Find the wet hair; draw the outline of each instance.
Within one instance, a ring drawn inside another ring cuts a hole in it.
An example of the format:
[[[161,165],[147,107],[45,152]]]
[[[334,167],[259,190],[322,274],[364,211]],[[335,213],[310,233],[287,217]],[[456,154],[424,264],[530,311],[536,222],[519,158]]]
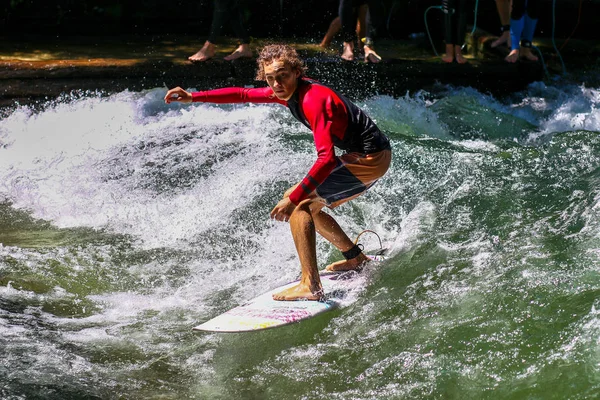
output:
[[[261,51],[257,59],[258,69],[256,77],[256,80],[266,80],[264,69],[264,65],[272,62],[276,60],[281,60],[286,65],[290,66],[292,70],[296,70],[300,71],[300,75],[303,76],[307,69],[304,63],[295,49],[288,45],[282,44],[272,44],[264,47]]]

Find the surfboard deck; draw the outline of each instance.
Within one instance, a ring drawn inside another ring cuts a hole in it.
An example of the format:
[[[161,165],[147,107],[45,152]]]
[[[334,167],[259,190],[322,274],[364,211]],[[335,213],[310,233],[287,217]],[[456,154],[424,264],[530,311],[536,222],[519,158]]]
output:
[[[243,332],[254,331],[283,326],[311,318],[339,307],[344,296],[351,286],[351,281],[362,274],[356,271],[340,272],[334,272],[320,271],[321,281],[326,298],[322,301],[283,301],[273,300],[272,295],[276,293],[298,284],[299,280],[291,282],[267,292],[197,326],[192,330],[212,332]],[[382,261],[385,256],[368,256],[375,261]]]

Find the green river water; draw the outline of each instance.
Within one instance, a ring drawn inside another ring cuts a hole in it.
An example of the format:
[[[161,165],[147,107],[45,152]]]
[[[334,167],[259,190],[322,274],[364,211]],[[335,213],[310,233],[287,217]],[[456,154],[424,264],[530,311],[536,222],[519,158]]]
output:
[[[379,96],[357,101],[390,137],[394,156],[390,172],[364,196],[331,212],[352,237],[364,229],[377,231],[391,257],[369,271],[363,287],[354,291],[339,310],[284,328],[241,334],[194,333],[191,328],[246,300],[295,278],[300,270],[287,224],[271,221],[268,214],[285,189],[302,178],[316,157],[310,134],[281,106],[237,105],[166,106],[162,101],[164,90],[66,96],[35,108],[22,106],[3,111],[0,132],[0,399],[592,399],[600,397],[600,234],[600,89],[571,84],[535,84],[509,98],[497,99],[470,89],[445,87],[436,93],[418,93],[399,98]],[[321,239],[317,243],[321,266],[342,256]],[[377,247],[376,238],[365,234],[365,247]]]

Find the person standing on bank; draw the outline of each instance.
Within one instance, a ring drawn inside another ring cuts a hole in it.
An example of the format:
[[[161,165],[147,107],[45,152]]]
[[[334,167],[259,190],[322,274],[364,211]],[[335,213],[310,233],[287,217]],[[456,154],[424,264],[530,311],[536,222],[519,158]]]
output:
[[[214,57],[221,33],[226,24],[229,22],[240,44],[234,52],[223,58],[227,61],[231,61],[240,58],[252,58],[253,56],[250,46],[250,38],[243,23],[243,19],[239,5],[239,0],[214,0],[214,8],[209,37],[200,50],[187,59],[192,62],[204,62]]]
[[[510,28],[510,20],[512,4],[512,0],[496,0],[496,4],[497,10],[501,23],[501,36],[493,42],[490,47],[495,48],[506,43],[509,48],[511,47]]]
[[[442,7],[444,14],[445,33],[446,51],[445,55],[440,59],[447,63],[451,63],[455,61],[460,64],[465,64],[467,61],[462,52],[462,48],[465,40],[466,30],[466,0],[442,0]]]
[[[386,173],[391,161],[391,147],[389,141],[365,112],[336,91],[305,76],[305,65],[291,46],[275,44],[264,47],[257,60],[258,67],[257,80],[266,80],[268,86],[263,88],[226,88],[190,93],[179,87],[169,90],[165,97],[165,102],[256,103],[277,103],[288,107],[292,114],[312,131],[317,152],[317,159],[301,182],[288,189],[270,214],[271,218],[280,221],[289,222],[302,270],[302,277],[299,285],[273,295],[275,300],[320,300],[323,296],[316,256],[316,231],[341,251],[345,259],[327,266],[327,270],[358,270],[368,259],[344,232],[336,221],[321,209],[325,207],[334,208],[361,195]],[[345,154],[336,157],[334,147],[344,150]]]
[[[532,53],[532,42],[538,19],[540,0],[513,0],[510,25],[511,47],[511,51],[505,60],[510,63],[514,63],[522,59],[530,61],[538,61],[538,57]]]
[[[365,38],[358,38],[364,44],[363,48],[364,52],[364,61],[368,63],[378,63],[382,61],[381,57],[377,54],[374,48],[374,41],[377,31],[376,26],[380,28],[382,16],[381,5],[381,0],[339,0],[339,14],[342,26],[342,30],[344,38],[343,48],[341,58],[346,61],[354,61],[354,55],[356,36],[356,21],[362,6],[367,5],[368,9],[365,22],[366,34]]]

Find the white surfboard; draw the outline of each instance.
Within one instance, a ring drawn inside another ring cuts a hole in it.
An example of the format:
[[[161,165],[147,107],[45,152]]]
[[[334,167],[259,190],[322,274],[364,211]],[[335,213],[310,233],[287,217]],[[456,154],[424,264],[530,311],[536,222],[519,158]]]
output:
[[[338,308],[346,293],[352,286],[352,280],[361,274],[350,270],[349,272],[320,273],[321,281],[326,298],[324,301],[283,301],[273,300],[272,295],[276,293],[298,284],[299,280],[274,289],[193,328],[198,331],[219,332],[246,332],[278,327],[301,321]],[[383,261],[385,256],[368,256],[375,261]]]

